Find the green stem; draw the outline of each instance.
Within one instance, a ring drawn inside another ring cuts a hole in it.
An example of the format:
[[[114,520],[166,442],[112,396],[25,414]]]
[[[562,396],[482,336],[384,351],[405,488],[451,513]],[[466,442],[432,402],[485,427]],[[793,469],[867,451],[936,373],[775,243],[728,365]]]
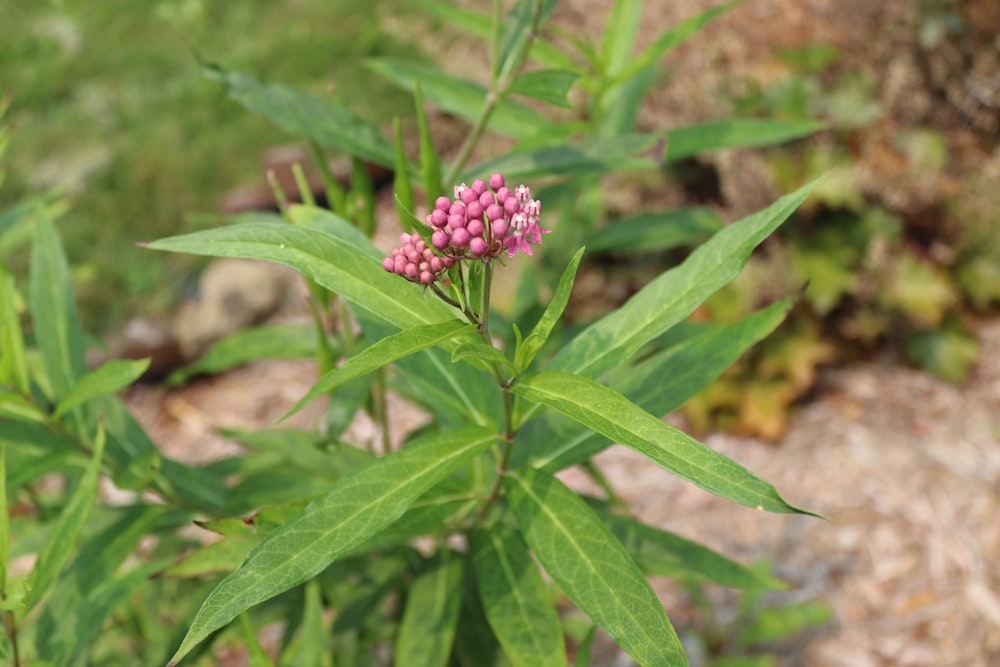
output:
[[[10,644],[12,648],[13,667],[20,667],[21,663],[19,655],[19,648],[17,636],[16,618],[13,611],[7,611],[4,615],[4,622],[6,633],[9,639]],[[6,595],[0,592],[0,599],[6,600]]]
[[[380,369],[372,387],[372,411],[375,422],[379,425],[380,431],[380,441],[382,456],[387,455],[390,451],[390,436],[387,406],[385,380],[385,368]]]

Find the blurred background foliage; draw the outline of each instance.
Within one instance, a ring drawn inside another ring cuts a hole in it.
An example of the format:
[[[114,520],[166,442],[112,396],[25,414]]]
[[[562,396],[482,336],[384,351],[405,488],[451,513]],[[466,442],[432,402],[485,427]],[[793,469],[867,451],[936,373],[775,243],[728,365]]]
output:
[[[190,257],[157,257],[133,249],[136,243],[208,225],[224,193],[236,185],[261,182],[263,152],[292,139],[267,121],[239,110],[216,84],[203,77],[197,60],[221,62],[322,95],[335,88],[346,105],[378,121],[412,113],[408,98],[356,66],[363,56],[388,55],[412,58],[418,55],[414,47],[395,40],[382,29],[381,16],[402,20],[417,8],[402,0],[375,3],[364,0],[297,0],[292,2],[193,0],[161,0],[153,2],[89,2],[85,0],[6,0],[0,22],[0,93],[7,91],[12,98],[8,119],[14,126],[7,162],[8,182],[0,193],[0,211],[27,195],[49,190],[64,194],[73,210],[62,222],[61,231],[71,259],[86,330],[104,334],[115,329],[129,315],[162,311],[175,300],[182,283],[175,276],[194,270]],[[10,261],[17,270],[25,268],[26,256]]]
[[[965,94],[983,89],[999,47],[990,41],[991,1],[919,0],[904,48],[913,50],[931,111],[920,114],[886,106],[879,71],[857,65],[866,54],[845,53],[835,43],[819,42],[773,49],[772,76],[730,80],[717,92],[730,116],[825,120],[829,129],[791,145],[754,151],[766,168],[767,188],[779,194],[833,168],[816,195],[749,264],[742,276],[698,311],[702,321],[732,322],[759,305],[809,284],[790,322],[684,409],[694,430],[718,426],[774,439],[784,431],[790,407],[814,389],[819,366],[889,353],[954,382],[967,379],[979,355],[974,323],[1000,303],[1000,169],[996,152],[999,101]],[[263,154],[270,148],[296,139],[235,105],[218,85],[201,75],[198,59],[321,95],[332,93],[355,112],[380,124],[412,114],[410,96],[360,65],[374,55],[426,61],[425,52],[441,47],[437,60],[462,51],[455,44],[476,39],[424,18],[418,2],[360,0],[226,3],[207,0],[164,0],[153,3],[9,0],[0,27],[0,84],[11,91],[12,136],[0,212],[27,195],[54,193],[45,200],[53,211],[72,210],[61,222],[87,330],[102,334],[116,330],[128,316],[168,313],[197,267],[187,256],[151,256],[132,250],[134,243],[217,223],[220,197],[235,187],[261,181]],[[622,297],[635,290],[629,282],[682,258],[683,251],[634,254],[594,251],[589,269],[623,283]],[[664,175],[688,192],[687,202],[726,210],[726,197],[711,195],[721,177],[711,162],[698,157],[664,168]],[[15,216],[0,220],[0,253],[19,270],[27,262],[15,250],[23,234],[9,233]],[[640,212],[609,198],[590,214],[606,221],[602,233],[613,233],[613,220]],[[661,187],[646,174],[620,179],[639,192]],[[598,279],[594,292],[612,292]],[[678,85],[665,75],[655,85]],[[969,160],[970,150],[986,158]]]

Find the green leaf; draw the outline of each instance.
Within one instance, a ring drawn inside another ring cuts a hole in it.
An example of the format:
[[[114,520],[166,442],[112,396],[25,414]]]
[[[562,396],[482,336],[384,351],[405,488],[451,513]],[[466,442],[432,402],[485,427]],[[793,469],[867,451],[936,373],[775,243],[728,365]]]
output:
[[[640,253],[659,252],[693,244],[724,228],[724,223],[715,212],[705,207],[688,207],[660,213],[646,213],[611,221],[603,228],[588,239],[587,247],[592,252],[629,252]]]
[[[274,664],[269,655],[261,646],[257,638],[257,636],[250,622],[249,614],[241,614],[240,619],[244,642],[249,663],[249,667],[274,667]]]
[[[323,667],[330,664],[329,655],[326,649],[326,638],[328,634],[323,619],[323,609],[319,583],[314,579],[306,583],[305,587],[303,616],[297,635],[282,653],[279,663],[280,667]]]
[[[0,263],[0,384],[5,384],[25,396],[30,395],[30,383],[27,365],[27,357],[20,320],[19,306],[22,302],[16,289],[13,275]]]
[[[495,79],[504,80],[518,70],[523,62],[526,51],[531,43],[532,32],[540,32],[542,26],[557,4],[555,0],[519,0],[502,21],[498,42],[496,46],[497,51],[493,69]]]
[[[420,287],[384,270],[381,264],[382,255],[363,235],[344,221],[322,210],[304,207],[290,207],[289,214],[302,224],[288,225],[262,223],[215,229],[162,240],[150,244],[150,248],[206,255],[248,257],[278,262],[291,266],[319,284],[336,292],[351,304],[353,313],[369,338],[378,338],[409,327],[455,319],[455,311],[437,299],[426,297]],[[443,346],[448,351],[437,354],[429,350],[397,363],[407,375],[408,381],[423,382],[419,389],[443,405],[456,405],[464,417],[479,423],[489,423],[496,408],[493,392],[483,390],[481,373],[471,368],[450,363],[449,353],[454,344],[449,343]],[[321,224],[325,232],[311,228]],[[417,367],[417,373],[406,372]]]
[[[53,415],[57,418],[97,397],[113,393],[130,385],[138,379],[149,367],[150,359],[131,360],[121,359],[111,360],[82,376],[60,400]]]
[[[96,501],[98,481],[105,441],[105,430],[100,426],[94,441],[92,457],[74,492],[60,513],[46,542],[39,553],[37,561],[28,578],[30,590],[26,602],[25,613],[31,610],[48,591],[65,564],[70,560],[79,535]]]
[[[612,8],[606,23],[602,38],[600,57],[604,75],[610,77],[618,73],[631,59],[639,24],[642,17],[643,0],[616,0]]]
[[[470,535],[471,557],[485,614],[492,629],[514,667],[527,667],[537,665],[564,665],[567,661],[564,642],[558,616],[552,599],[526,545],[518,534],[501,523],[487,530],[475,530]]]
[[[246,558],[249,553],[259,541],[252,539],[229,538],[201,546],[185,554],[176,562],[169,566],[160,573],[161,577],[176,578],[183,578],[202,577],[206,575],[231,572],[237,568]]]
[[[406,604],[394,650],[394,664],[398,667],[444,667],[448,662],[457,625],[464,561],[461,556],[447,549],[441,549],[431,558],[427,568],[417,576],[407,590]]]
[[[508,372],[513,373],[514,366],[498,349],[480,340],[460,345],[453,350],[452,357],[453,362],[466,361],[489,372],[492,365],[498,365]]]
[[[770,146],[801,138],[826,128],[826,124],[815,121],[790,121],[742,118],[735,118],[719,121],[714,121],[674,129],[667,131],[667,143],[664,159],[668,161],[677,161],[702,152],[728,148],[742,148]]]
[[[85,372],[83,335],[80,329],[68,264],[54,225],[47,215],[39,211],[35,224],[35,232],[31,250],[30,306],[35,337],[42,356],[43,365],[50,385],[55,394],[55,398],[62,398]]]
[[[116,511],[118,518],[87,540],[70,566],[56,583],[36,623],[35,642],[37,653],[58,664],[70,664],[71,660],[82,654],[98,635],[108,616],[122,600],[122,595],[144,583],[130,578],[128,582],[115,587],[114,582],[124,578],[116,574],[125,560],[134,554],[140,541],[158,528],[171,527],[186,523],[189,518],[184,512],[171,513],[163,505],[136,505]]]
[[[530,334],[516,347],[514,359],[515,374],[519,375],[527,369],[547,341],[553,329],[561,317],[569,300],[577,270],[586,248],[581,248],[572,258],[563,273],[557,286],[552,298],[538,322]]]
[[[544,371],[524,377],[512,390],[515,394],[533,402],[541,403],[600,433],[609,439],[635,450],[670,472],[708,491],[752,508],[781,513],[812,513],[789,505],[770,484],[754,475],[732,460],[715,452],[641,408],[619,393],[587,378],[559,371]]]
[[[479,174],[502,173],[509,179],[520,178],[524,179],[557,176],[576,176],[588,174],[605,174],[657,168],[660,162],[650,151],[663,138],[659,135],[635,134],[619,137],[602,137],[585,139],[553,146],[514,151],[476,165],[466,170],[461,178],[468,180]]]
[[[230,97],[248,109],[268,119],[287,131],[310,139],[322,146],[338,150],[390,168],[394,165],[395,153],[392,144],[377,127],[357,117],[345,107],[331,100],[316,97],[286,86],[264,82],[249,74],[226,70],[213,65],[204,65],[203,71],[207,76],[220,82]]]
[[[506,475],[504,479],[508,502],[527,543],[550,576],[579,608],[613,637],[618,644],[642,666],[667,666],[688,665],[682,646],[660,602],[630,555],[601,522],[583,500],[561,482],[548,474],[530,468]]]
[[[204,355],[194,362],[172,373],[168,378],[168,384],[175,386],[183,384],[193,377],[204,374],[212,375],[262,359],[313,358],[316,353],[316,334],[314,328],[308,326],[290,325],[264,325],[240,331],[213,344]]]
[[[401,133],[399,118],[395,117],[393,123],[396,153],[396,159],[394,167],[394,192],[397,202],[408,210],[414,210],[414,195],[409,176],[407,172],[408,162],[406,156]]]
[[[744,588],[786,588],[782,582],[729,559],[710,549],[672,533],[642,523],[634,519],[598,510],[597,514],[608,528],[621,542],[647,576],[663,576],[697,583],[710,582],[729,587]]]
[[[48,414],[22,395],[0,385],[0,418],[10,418],[21,421],[32,421],[46,424],[48,420]]]
[[[418,80],[414,85],[413,91],[416,116],[419,130],[420,144],[420,169],[425,192],[425,198],[429,205],[437,199],[442,193],[442,176],[439,156],[431,135],[424,107],[420,83]]]
[[[735,323],[697,335],[657,353],[633,367],[619,368],[607,375],[605,384],[625,395],[643,409],[657,415],[667,414],[678,408],[707,386],[747,350],[773,331],[784,319],[795,300],[786,298]],[[562,416],[549,413],[545,419],[533,421],[519,437],[525,443],[520,449],[524,454],[515,453],[512,467],[519,467],[522,458],[529,456],[533,466],[553,472],[586,460],[612,443],[608,439]],[[670,377],[672,382],[664,384],[663,377]]]
[[[252,606],[269,599],[313,577],[341,555],[380,532],[401,516],[407,507],[461,464],[484,451],[496,441],[496,434],[485,429],[470,427],[426,437],[350,473],[338,481],[329,492],[309,505],[303,514],[267,536],[241,567],[226,578],[210,594],[197,614],[182,643],[171,661],[175,663],[209,635]]]
[[[679,266],[666,272],[648,284],[620,308],[587,327],[556,354],[549,369],[575,372],[593,378],[621,365],[635,354],[647,343],[681,321],[714,292],[738,275],[753,249],[783,222],[808,195],[819,181],[815,181],[783,197],[767,208],[726,227],[700,246]]]
[[[7,487],[7,444],[6,440],[0,440],[0,598],[7,598],[7,569],[9,553],[9,521],[10,515],[8,510]]]
[[[326,373],[279,421],[286,419],[297,412],[311,401],[345,383],[374,371],[392,362],[466,333],[474,333],[475,329],[472,325],[458,320],[451,320],[445,322],[409,328],[382,339],[368,347],[358,354],[347,359],[343,365]]]
[[[794,635],[806,629],[823,626],[832,621],[834,617],[833,612],[829,605],[821,601],[809,601],[788,606],[761,610],[756,613],[750,625],[740,634],[738,641],[744,645],[756,645],[776,642]]]
[[[488,91],[482,86],[447,74],[436,66],[386,58],[366,59],[366,67],[404,90],[413,92],[416,81],[420,83],[422,92],[426,99],[448,112],[470,121],[476,121]],[[552,126],[551,121],[544,116],[507,98],[498,103],[486,126],[495,132],[517,138],[521,138],[542,133]]]
[[[566,70],[540,70],[522,74],[514,81],[509,89],[510,93],[522,95],[543,101],[564,108],[573,108],[568,98],[568,94],[571,88],[580,76],[578,72]]]

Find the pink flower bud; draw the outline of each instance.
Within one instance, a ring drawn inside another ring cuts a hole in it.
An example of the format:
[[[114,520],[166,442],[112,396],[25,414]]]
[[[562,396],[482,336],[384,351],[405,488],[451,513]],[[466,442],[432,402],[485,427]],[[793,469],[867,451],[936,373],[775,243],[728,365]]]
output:
[[[418,266],[414,263],[408,263],[405,268],[405,275],[408,279],[413,280],[417,278],[419,274]]]
[[[434,256],[429,262],[431,269],[434,273],[439,273],[445,268],[441,258],[436,256]]]
[[[495,191],[497,191],[504,186],[505,182],[504,177],[498,173],[493,173],[489,178],[489,187]]]
[[[497,190],[496,196],[498,201],[502,202],[511,196],[511,192],[507,187],[502,187]]]
[[[422,271],[419,276],[419,282],[424,285],[430,285],[434,280],[434,274],[430,271]]]
[[[466,217],[470,220],[481,219],[484,212],[484,206],[480,202],[476,201],[469,204],[466,209]]]
[[[489,192],[485,192],[479,196],[478,202],[485,208],[495,203],[495,198],[493,194]]]
[[[457,202],[452,203],[449,209],[449,215],[465,215],[465,206],[459,201],[455,201]]]
[[[486,192],[486,183],[481,179],[475,179],[469,188],[478,196]]]
[[[509,231],[509,225],[507,220],[501,217],[491,222],[491,230],[495,238],[504,239],[507,235]]]
[[[486,241],[480,236],[476,236],[471,239],[469,243],[469,247],[472,254],[477,257],[481,256],[486,252],[488,245]]]
[[[443,230],[437,230],[432,235],[432,244],[436,250],[442,250],[448,246],[449,242],[449,237]]]
[[[463,215],[457,215],[453,214],[448,216],[448,227],[454,230],[465,226],[466,222],[466,217]]]
[[[399,237],[401,245],[405,246],[410,243],[410,234],[404,232]]]
[[[441,258],[441,260],[444,266],[449,269],[453,267],[456,261],[453,257],[446,256]]]
[[[496,204],[493,204],[486,208],[486,216],[488,220],[492,222],[503,218],[504,214],[504,210],[501,206]]]
[[[468,222],[466,229],[471,237],[481,237],[484,231],[484,226],[482,220],[478,219],[473,219]]]
[[[468,246],[470,238],[469,232],[465,228],[460,228],[453,231],[452,238],[452,245],[459,248],[463,248]]]
[[[428,216],[428,220],[431,225],[435,227],[442,227],[447,221],[448,214],[443,210],[437,208]]]
[[[394,260],[390,257],[384,258],[382,263],[384,269],[388,272],[394,272],[394,267],[395,265]]]
[[[447,197],[442,195],[438,197],[435,201],[435,210],[441,210],[447,212],[452,205],[452,201]]]
[[[467,205],[477,200],[478,198],[477,194],[470,188],[468,188],[461,193],[461,201]]]
[[[515,197],[511,196],[506,199],[503,204],[504,210],[508,216],[513,215],[519,211],[521,207],[521,205]]]

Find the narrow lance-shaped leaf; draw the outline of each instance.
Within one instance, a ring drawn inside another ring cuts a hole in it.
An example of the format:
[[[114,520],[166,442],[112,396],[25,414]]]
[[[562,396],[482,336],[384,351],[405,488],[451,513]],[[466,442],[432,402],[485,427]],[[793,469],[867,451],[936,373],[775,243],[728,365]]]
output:
[[[27,358],[18,310],[20,299],[15,287],[13,275],[0,263],[0,383],[6,384],[25,396],[29,395],[30,391],[29,377],[27,367]]]
[[[58,417],[97,397],[113,393],[130,385],[138,379],[149,368],[150,358],[136,360],[129,360],[121,359],[111,360],[82,376],[76,384],[62,397],[57,405],[54,416]]]
[[[577,269],[582,258],[586,248],[580,248],[570,261],[562,275],[551,300],[532,332],[517,347],[515,351],[514,364],[517,375],[524,372],[547,341],[553,329],[562,315],[568,302],[574,282]]]
[[[666,414],[678,408],[716,378],[748,349],[773,331],[784,319],[795,300],[786,298],[735,323],[723,326],[695,336],[655,354],[632,367],[622,367],[606,375],[603,381],[606,385],[623,394],[646,411],[656,415]],[[607,438],[561,415],[547,413],[544,419],[532,421],[518,437],[523,444],[514,454],[511,467],[519,467],[522,460],[530,460],[532,466],[554,472],[586,460],[612,443]],[[665,385],[662,379],[668,375],[672,381]]]
[[[665,212],[640,214],[611,221],[588,240],[587,248],[592,252],[624,252],[647,253],[657,252],[695,243],[722,229],[724,224],[717,214],[707,207],[687,207]]]
[[[550,364],[549,369],[574,372],[593,378],[619,366],[637,352],[647,343],[681,321],[706,299],[738,274],[755,248],[795,210],[817,184],[817,180],[780,199],[767,208],[726,227],[700,246],[679,266],[664,273],[643,288],[620,308],[589,326],[561,349]]]
[[[771,146],[804,137],[828,127],[825,123],[816,121],[755,119],[751,118],[735,118],[719,121],[714,121],[672,129],[666,133],[667,138],[664,159],[671,162],[680,160],[702,152],[730,148],[742,148]],[[805,187],[811,189],[817,182],[813,182]]]
[[[470,534],[471,555],[481,601],[489,624],[514,667],[532,667],[536,665],[562,665],[567,663],[564,640],[554,603],[529,551],[520,536],[501,523],[487,530],[476,530]]]
[[[267,600],[315,576],[341,555],[380,532],[400,517],[413,502],[463,463],[489,448],[496,440],[496,434],[486,429],[470,427],[423,438],[401,449],[347,474],[336,483],[328,493],[310,504],[302,514],[270,534],[252,551],[243,565],[227,577],[208,595],[172,660],[172,665],[214,631],[222,627],[248,608]]]
[[[408,210],[414,210],[414,193],[407,170],[407,161],[401,133],[399,118],[395,117],[393,121],[393,127],[395,140],[396,158],[394,173],[394,192],[398,205]],[[404,220],[401,214],[399,219]]]
[[[29,576],[28,582],[30,589],[26,602],[25,613],[31,610],[48,590],[64,566],[70,559],[83,526],[96,500],[98,479],[105,442],[105,431],[101,423],[94,441],[92,456],[77,487],[61,512],[48,539],[38,555],[37,561]]]
[[[330,664],[328,651],[326,649],[326,639],[329,633],[325,626],[323,618],[323,608],[319,583],[314,579],[306,583],[302,619],[295,637],[282,653],[279,663],[282,667],[325,667]]]
[[[509,89],[509,93],[522,95],[543,101],[564,108],[572,108],[568,94],[573,85],[581,76],[578,72],[567,70],[541,70],[523,73],[512,84]]]
[[[261,115],[288,131],[308,138],[325,147],[339,150],[391,168],[395,162],[393,146],[377,127],[359,118],[344,107],[330,100],[316,97],[286,86],[264,82],[248,74],[227,70],[207,64],[203,69],[204,73],[222,84],[229,96],[250,110]]]
[[[519,0],[503,20],[497,48],[497,60],[493,63],[495,79],[503,80],[510,76],[520,68],[531,40],[533,31],[538,32],[557,4],[556,0]]]
[[[600,433],[614,442],[620,443],[642,454],[666,470],[706,490],[749,507],[780,513],[811,513],[788,504],[771,485],[728,458],[711,450],[684,433],[645,411],[619,393],[587,378],[558,371],[543,371],[524,378],[512,389],[514,393],[530,401],[543,404]]]
[[[616,0],[611,9],[602,37],[600,60],[604,75],[610,77],[618,73],[631,58],[637,33],[642,16],[643,0]]]
[[[432,346],[465,333],[474,333],[475,329],[472,325],[458,320],[453,320],[442,323],[409,328],[382,339],[366,348],[360,353],[350,358],[342,365],[326,373],[279,421],[286,419],[311,401],[345,383],[374,371],[396,360]]]
[[[249,614],[241,614],[240,618],[241,626],[249,667],[274,667],[274,664],[269,655],[261,646],[258,640],[257,635],[250,622]]]
[[[712,582],[723,586],[743,588],[786,588],[782,582],[729,559],[707,547],[683,538],[673,533],[644,524],[634,519],[598,510],[598,515],[604,523],[622,543],[647,576],[661,576],[699,582]]]
[[[457,625],[464,565],[464,559],[458,554],[443,548],[432,559],[428,569],[420,573],[408,588],[406,605],[394,650],[394,664],[398,667],[444,667],[448,662]]]
[[[43,366],[56,398],[61,398],[85,372],[83,335],[80,329],[66,257],[52,221],[39,208],[35,222],[35,233],[31,250],[30,305],[36,340],[42,355]]]
[[[682,666],[688,664],[681,644],[660,602],[632,558],[580,497],[558,480],[543,472],[528,468],[505,476],[504,483],[508,501],[526,541],[547,572],[573,602],[608,634],[642,666]]]
[[[404,90],[413,91],[415,84],[419,80],[424,97],[444,110],[470,121],[476,121],[488,91],[482,86],[446,73],[435,66],[387,58],[372,58],[365,62],[366,67]],[[497,104],[487,124],[488,128],[505,135],[520,138],[542,133],[552,126],[551,121],[543,115],[506,98]]]
[[[7,482],[6,461],[7,443],[0,438],[0,596],[6,597],[7,589],[7,567],[9,552],[9,517],[7,495]]]
[[[414,85],[413,91],[416,117],[418,125],[420,142],[420,170],[425,192],[425,199],[429,204],[435,201],[443,192],[442,178],[440,160],[430,132],[424,107],[420,84],[418,80]]]

